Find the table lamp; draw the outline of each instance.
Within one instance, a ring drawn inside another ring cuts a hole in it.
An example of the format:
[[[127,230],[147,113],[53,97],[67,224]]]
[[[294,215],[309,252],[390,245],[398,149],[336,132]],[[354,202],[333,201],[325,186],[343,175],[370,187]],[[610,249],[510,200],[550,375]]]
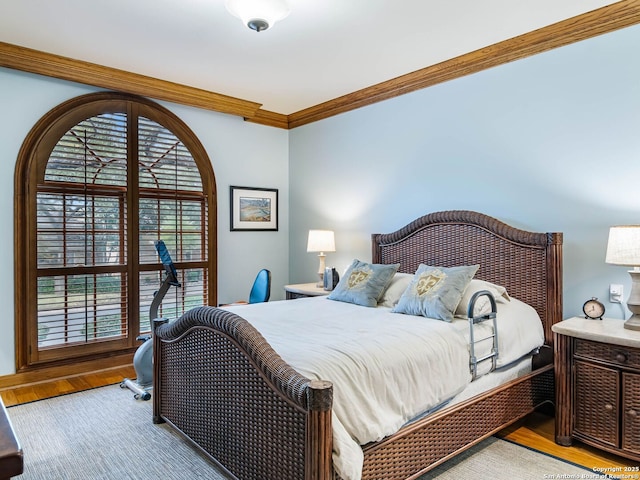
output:
[[[627,225],[625,226],[614,226],[610,228],[605,261],[607,263],[617,265],[632,266],[633,270],[627,271],[631,276],[632,281],[630,294],[627,303],[627,307],[632,313],[631,317],[624,323],[624,328],[635,330],[640,330],[640,225]]]
[[[309,230],[307,249],[307,252],[318,252],[319,262],[319,268],[318,273],[320,280],[317,286],[322,287],[324,286],[323,279],[325,267],[325,258],[326,256],[324,252],[335,252],[335,245],[334,232],[329,230]]]

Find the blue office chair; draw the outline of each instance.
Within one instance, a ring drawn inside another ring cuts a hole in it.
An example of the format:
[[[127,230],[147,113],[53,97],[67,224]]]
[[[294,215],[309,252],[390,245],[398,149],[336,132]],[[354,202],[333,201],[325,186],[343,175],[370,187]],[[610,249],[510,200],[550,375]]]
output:
[[[232,306],[237,305],[267,302],[270,298],[271,280],[271,275],[270,271],[266,269],[263,269],[258,272],[251,289],[248,301],[242,300],[226,304],[221,304],[218,306]]]
[[[248,303],[259,303],[266,302],[270,299],[271,279],[271,275],[270,271],[266,269],[261,269],[258,273],[255,280],[249,295],[249,299]]]

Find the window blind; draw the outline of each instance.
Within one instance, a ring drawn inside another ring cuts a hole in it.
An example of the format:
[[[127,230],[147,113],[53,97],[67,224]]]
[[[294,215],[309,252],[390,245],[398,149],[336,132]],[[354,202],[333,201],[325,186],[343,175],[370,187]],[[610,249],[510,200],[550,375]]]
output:
[[[144,117],[131,117],[126,113],[105,113],[83,120],[65,133],[53,147],[38,185],[36,231],[37,269],[37,348],[42,351],[128,338],[134,331],[145,332],[150,331],[149,306],[165,275],[153,243],[158,239],[164,240],[176,265],[181,288],[171,290],[163,302],[159,314],[165,317],[175,317],[196,306],[208,303],[207,234],[207,199],[195,160],[182,141],[173,133],[159,123]],[[128,214],[137,211],[137,232],[128,231]],[[137,151],[133,152],[127,141],[132,131],[137,133]],[[132,171],[136,176],[137,192],[130,196],[129,183]],[[129,248],[136,245],[138,260],[130,262]],[[133,300],[128,292],[134,285],[138,296]],[[132,319],[139,321],[132,330]]]

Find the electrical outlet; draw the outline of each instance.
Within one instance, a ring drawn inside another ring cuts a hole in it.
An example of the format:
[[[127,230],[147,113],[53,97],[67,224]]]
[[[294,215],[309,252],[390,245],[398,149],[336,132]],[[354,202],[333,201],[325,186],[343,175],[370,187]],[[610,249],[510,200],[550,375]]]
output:
[[[622,303],[623,291],[623,285],[621,284],[610,284],[610,288],[609,292],[610,296],[610,302],[613,303]]]

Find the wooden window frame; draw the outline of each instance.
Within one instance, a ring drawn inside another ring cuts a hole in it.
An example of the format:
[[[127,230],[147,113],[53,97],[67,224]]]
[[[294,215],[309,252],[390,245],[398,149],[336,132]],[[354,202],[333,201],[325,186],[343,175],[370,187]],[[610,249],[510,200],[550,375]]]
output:
[[[145,98],[116,92],[100,92],[77,97],[55,107],[40,119],[25,138],[16,162],[14,211],[15,243],[15,323],[16,373],[27,372],[37,368],[52,367],[81,362],[95,363],[99,359],[133,353],[139,344],[136,339],[140,327],[138,302],[139,292],[137,280],[128,285],[128,336],[117,341],[98,342],[75,347],[69,357],[61,359],[59,355],[48,355],[44,349],[34,353],[32,345],[37,346],[37,326],[32,319],[37,317],[37,306],[34,301],[37,297],[37,245],[36,224],[38,175],[43,173],[53,147],[68,130],[87,118],[105,113],[124,112],[130,117],[144,117],[161,125],[177,136],[191,154],[199,170],[207,207],[206,236],[208,240],[206,260],[198,262],[176,262],[176,268],[203,268],[208,280],[207,296],[210,304],[217,305],[217,215],[215,178],[211,162],[202,144],[184,122],[167,109]],[[131,210],[126,215],[128,238],[126,267],[130,279],[137,279],[141,271],[153,270],[153,266],[139,264],[137,203],[139,195],[136,173],[129,170],[127,191],[124,195]],[[129,152],[138,152],[137,134],[129,134],[127,141]],[[99,270],[119,269],[119,266],[88,267],[88,273]]]

